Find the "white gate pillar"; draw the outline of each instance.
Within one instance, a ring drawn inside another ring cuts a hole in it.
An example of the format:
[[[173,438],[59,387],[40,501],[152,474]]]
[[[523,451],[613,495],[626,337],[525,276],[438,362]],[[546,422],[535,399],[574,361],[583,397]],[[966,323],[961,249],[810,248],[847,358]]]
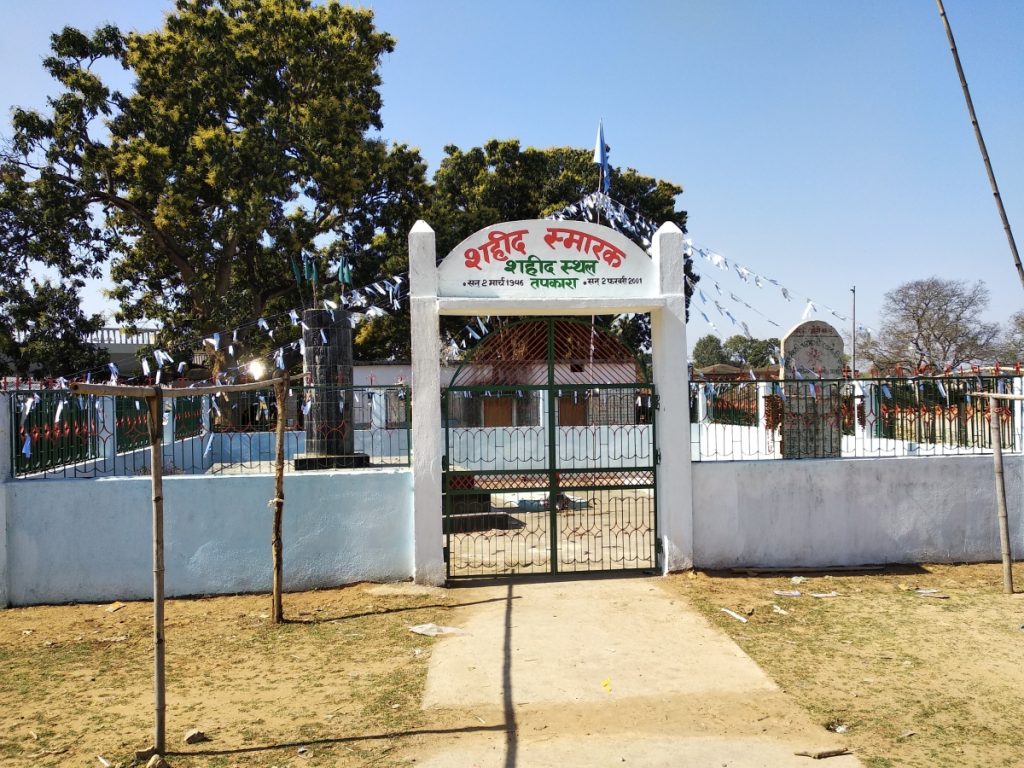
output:
[[[689,399],[686,346],[686,314],[683,233],[675,224],[665,222],[654,235],[653,256],[659,277],[664,306],[651,312],[652,354],[654,382],[660,401],[660,409],[657,415],[657,434],[661,459],[657,477],[657,502],[658,530],[661,546],[661,569],[666,572],[693,567],[693,523]]]
[[[8,488],[6,484],[13,479],[13,446],[15,442],[14,433],[16,421],[12,414],[11,402],[17,397],[14,392],[0,394],[0,608],[6,608],[9,604],[9,582],[7,534],[7,506]]]
[[[445,582],[446,572],[443,558],[441,441],[437,437],[441,425],[440,378],[440,345],[435,234],[429,225],[420,219],[412,228],[409,235],[409,250],[412,370],[412,455],[414,494],[414,580],[420,584],[440,585]]]

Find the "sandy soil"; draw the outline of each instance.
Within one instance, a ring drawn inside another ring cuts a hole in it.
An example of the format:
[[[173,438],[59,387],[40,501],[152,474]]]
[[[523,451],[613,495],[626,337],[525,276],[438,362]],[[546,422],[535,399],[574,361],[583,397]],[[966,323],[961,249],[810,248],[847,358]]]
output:
[[[167,657],[167,737],[173,766],[240,765],[389,765],[398,734],[423,725],[419,704],[432,640],[408,632],[409,625],[440,621],[453,596],[447,591],[404,585],[372,585],[285,595],[284,606],[289,623],[277,628],[269,621],[270,596],[246,596],[168,601],[166,611]],[[135,751],[153,744],[151,604],[134,602],[110,612],[111,605],[81,605],[0,610],[0,764],[5,766],[100,765],[96,755],[126,766]],[[202,729],[212,741],[186,747],[181,738],[191,728]]]
[[[400,585],[364,585],[284,596],[287,625],[272,626],[268,595],[169,601],[167,610],[168,692],[167,732],[172,766],[508,766],[639,765],[752,766],[819,765],[792,752],[847,745],[867,767],[1019,766],[1024,752],[1024,630],[1024,595],[1003,596],[998,565],[916,567],[871,574],[809,574],[794,585],[788,575],[684,574],[662,579],[614,579],[512,586],[440,590]],[[0,609],[0,766],[100,765],[97,754],[122,767],[153,740],[151,614],[149,603]],[[408,627],[429,622],[459,626],[465,634],[435,639],[412,634]],[[205,731],[211,741],[186,747],[181,736],[192,727]],[[724,606],[749,619],[745,625],[720,611]],[[946,598],[923,596],[918,589],[933,589]],[[820,765],[838,766],[851,758],[833,758]],[[796,588],[799,599],[773,594]],[[836,598],[811,598],[810,593],[839,593]],[[723,640],[728,633],[743,651]]]
[[[778,684],[820,724],[845,727],[847,741],[870,767],[1024,766],[1024,661],[1024,568],[1016,564],[1017,595],[1004,595],[999,564],[969,565],[925,565],[862,573],[802,574],[794,584],[791,574],[694,573],[670,577],[665,585],[695,603],[712,622],[731,635]],[[743,625],[721,611],[725,606],[749,619]],[[801,597],[776,596],[775,591],[800,590]],[[810,597],[834,592],[835,598]]]

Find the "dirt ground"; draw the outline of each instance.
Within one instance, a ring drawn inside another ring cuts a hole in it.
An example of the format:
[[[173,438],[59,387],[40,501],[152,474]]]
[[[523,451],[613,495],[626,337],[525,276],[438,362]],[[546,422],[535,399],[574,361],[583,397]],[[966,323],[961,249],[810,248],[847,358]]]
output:
[[[1024,766],[1024,607],[1024,566],[1015,565],[1017,595],[1003,595],[1000,565],[931,565],[860,574],[802,574],[808,580],[794,584],[791,575],[755,575],[700,572],[671,576],[666,584],[693,602],[713,623],[725,631],[793,698],[823,726],[842,729],[848,743],[866,765],[881,768],[892,766]],[[748,619],[745,624],[722,612],[725,607]],[[778,596],[774,591],[801,591],[801,597]],[[810,593],[827,594],[835,591],[839,596],[815,598]]]
[[[859,575],[804,575],[809,580],[795,585],[788,575],[682,574],[659,580],[659,589],[688,600],[737,642],[821,728],[842,729],[844,741],[867,766],[1019,766],[1024,749],[1024,595],[1003,596],[998,565],[928,566]],[[430,659],[439,640],[409,633],[411,624],[451,622],[457,606],[474,600],[470,589],[438,590],[405,584],[356,586],[284,596],[288,624],[277,628],[269,621],[270,599],[265,595],[168,601],[167,610],[167,729],[171,766],[409,766],[410,756],[451,742],[451,727],[498,729],[487,711],[468,725],[422,708]],[[129,765],[133,751],[152,744],[151,604],[141,601],[110,611],[110,604],[0,609],[0,765],[13,766],[100,765],[97,755],[116,765]],[[626,716],[622,712],[582,702],[579,712],[593,724]],[[186,747],[181,737],[190,728],[203,729],[211,741]],[[701,715],[714,720],[728,712],[728,701],[720,711],[709,709]],[[744,625],[719,609],[729,608],[749,620]],[[775,727],[769,699],[763,727]],[[801,597],[776,596],[773,591],[800,590]],[[522,712],[521,726],[534,727],[529,712]],[[614,678],[609,684],[617,694],[626,682]],[[1024,583],[1024,569],[1017,565],[1018,592]],[[835,591],[838,597],[809,597]]]
[[[286,624],[276,628],[269,619],[270,597],[262,595],[168,601],[166,606],[167,748],[188,753],[168,756],[172,766],[395,765],[391,756],[401,733],[424,726],[420,703],[432,639],[411,633],[408,626],[441,621],[449,606],[460,601],[458,592],[403,585],[371,585],[284,595]],[[9,766],[101,765],[98,754],[115,765],[129,765],[134,752],[153,744],[153,721],[151,603],[133,601],[110,613],[111,604],[0,609],[0,765]],[[212,740],[192,746],[183,745],[182,736],[192,728],[202,729]]]

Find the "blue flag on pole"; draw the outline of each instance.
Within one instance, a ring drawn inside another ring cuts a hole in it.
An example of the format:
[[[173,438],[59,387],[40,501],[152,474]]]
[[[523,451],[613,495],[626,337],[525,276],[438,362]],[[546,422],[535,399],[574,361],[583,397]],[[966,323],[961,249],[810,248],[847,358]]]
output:
[[[600,165],[601,169],[601,188],[604,193],[608,195],[610,188],[610,180],[608,160],[608,148],[606,144],[603,129],[603,121],[599,121],[599,127],[595,147],[593,162]]]

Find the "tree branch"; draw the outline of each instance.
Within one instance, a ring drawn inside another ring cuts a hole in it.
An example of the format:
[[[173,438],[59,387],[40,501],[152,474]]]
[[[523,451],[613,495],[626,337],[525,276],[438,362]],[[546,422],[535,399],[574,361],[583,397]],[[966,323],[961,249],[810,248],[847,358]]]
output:
[[[190,283],[196,276],[195,271],[189,263],[183,250],[174,238],[157,227],[143,211],[129,201],[115,194],[98,190],[85,193],[85,202],[101,202],[109,204],[129,215],[139,223],[162,248],[172,263],[181,273],[183,280]],[[69,177],[58,176],[69,183],[77,185],[74,179]]]

